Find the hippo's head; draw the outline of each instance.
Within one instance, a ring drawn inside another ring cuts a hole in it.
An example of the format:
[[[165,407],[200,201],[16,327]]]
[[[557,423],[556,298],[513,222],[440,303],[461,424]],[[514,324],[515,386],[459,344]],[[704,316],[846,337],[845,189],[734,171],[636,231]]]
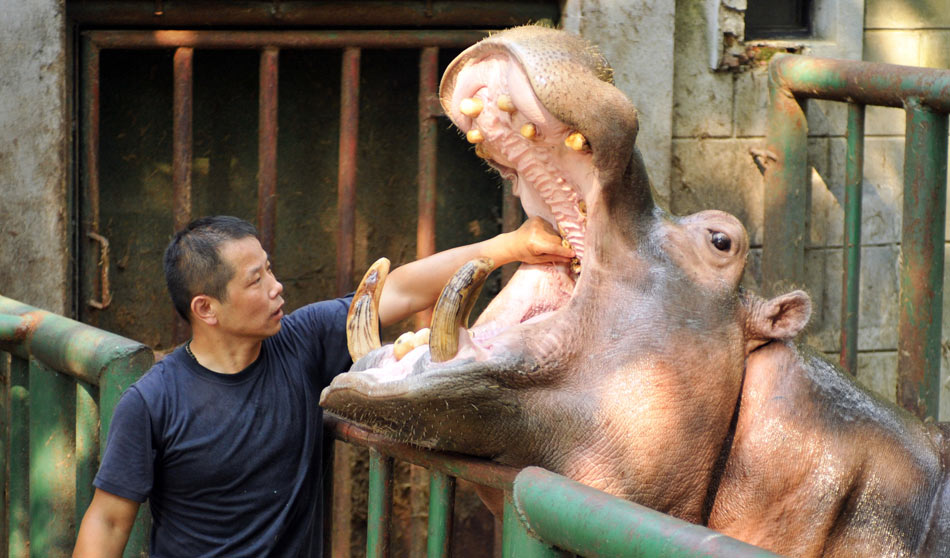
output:
[[[474,262],[460,270],[435,308],[430,340],[397,359],[393,344],[372,351],[324,390],[320,403],[332,412],[386,434],[423,446],[484,456],[516,466],[537,464],[595,487],[689,519],[698,519],[737,404],[746,352],[760,338],[793,336],[803,322],[781,329],[781,301],[752,301],[739,290],[749,245],[744,225],[726,212],[706,211],[684,217],[671,216],[654,204],[646,170],[635,144],[639,118],[633,105],[611,82],[611,69],[587,42],[566,32],[540,27],[520,27],[493,35],[463,52],[447,69],[439,92],[444,110],[483,158],[512,184],[528,216],[540,216],[555,225],[578,256],[574,265],[523,265],[471,329],[466,326],[467,313],[490,264]]]

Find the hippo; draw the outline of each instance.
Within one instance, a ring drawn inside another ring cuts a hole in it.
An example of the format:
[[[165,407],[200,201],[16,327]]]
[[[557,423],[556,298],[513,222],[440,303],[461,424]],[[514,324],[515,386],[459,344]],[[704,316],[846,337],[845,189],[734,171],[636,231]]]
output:
[[[811,299],[801,290],[765,299],[740,287],[750,243],[744,226],[731,214],[712,210],[676,217],[655,203],[648,175],[637,147],[638,112],[613,84],[610,66],[590,43],[566,31],[527,25],[494,34],[462,52],[447,68],[439,88],[442,108],[485,161],[510,183],[530,218],[543,218],[556,227],[577,256],[571,264],[522,265],[471,326],[468,322],[473,303],[494,262],[478,259],[463,266],[438,298],[429,331],[407,332],[391,345],[379,346],[375,308],[389,262],[374,264],[357,291],[347,322],[355,364],[322,392],[321,403],[328,411],[385,435],[423,447],[480,456],[517,467],[537,465],[606,492],[789,556],[950,556],[950,498],[945,477],[947,425],[924,422],[867,391],[816,352],[795,342],[811,314]]]

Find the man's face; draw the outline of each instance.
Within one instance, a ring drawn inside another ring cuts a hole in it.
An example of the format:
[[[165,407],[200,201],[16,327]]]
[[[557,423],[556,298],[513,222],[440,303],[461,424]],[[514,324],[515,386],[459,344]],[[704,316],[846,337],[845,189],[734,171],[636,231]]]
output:
[[[221,259],[235,271],[227,286],[227,296],[225,301],[216,301],[219,326],[225,331],[236,336],[263,339],[277,333],[281,326],[280,321],[283,316],[282,308],[284,301],[281,295],[283,287],[273,274],[268,256],[257,239],[251,237],[224,243],[221,247]]]

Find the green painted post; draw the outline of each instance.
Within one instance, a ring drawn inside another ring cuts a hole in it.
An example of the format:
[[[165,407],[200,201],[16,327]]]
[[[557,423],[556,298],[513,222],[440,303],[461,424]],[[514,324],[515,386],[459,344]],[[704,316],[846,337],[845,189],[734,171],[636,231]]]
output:
[[[75,390],[76,452],[76,514],[75,523],[78,529],[85,511],[91,502],[94,491],[93,481],[98,469],[99,459],[99,415],[97,401],[97,389],[88,383],[77,381]]]
[[[367,533],[367,558],[389,558],[390,540],[389,534],[391,519],[392,497],[393,459],[385,456],[373,448],[369,449],[369,491]]]
[[[11,419],[10,408],[10,355],[0,350],[0,558],[8,558],[8,529],[9,525],[8,514],[9,507],[8,494],[9,484],[7,478]]]
[[[571,555],[554,547],[538,538],[529,532],[528,528],[522,519],[515,503],[511,492],[506,492],[503,516],[502,558],[567,558]]]
[[[430,474],[430,495],[427,540],[427,558],[446,558],[450,557],[451,541],[451,535],[454,512],[454,502],[456,483],[455,479],[444,473],[432,470]]]
[[[29,437],[30,423],[30,403],[29,360],[13,356],[11,363],[10,405],[11,415],[9,469],[8,551],[10,558],[29,558],[30,514],[29,499],[30,465]]]
[[[528,467],[518,474],[513,487],[514,503],[531,530],[550,543],[588,558],[625,557],[656,557],[761,558],[778,556],[773,553],[726,536],[699,525],[692,524],[623,499],[617,498],[564,477],[537,467]]]
[[[903,407],[921,417],[936,417],[938,411],[940,383],[942,317],[948,133],[948,117],[925,106],[917,99],[907,101],[906,118],[902,237],[901,241],[900,310],[898,329],[898,375],[897,398]]]
[[[75,383],[71,378],[53,370],[36,360],[30,360],[30,471],[29,476],[30,542],[30,556],[54,557],[70,555],[76,538],[75,509],[76,466],[75,459]]]
[[[770,106],[768,114],[766,149],[769,159],[765,173],[763,246],[762,259],[763,289],[769,297],[804,285],[804,252],[808,220],[809,174],[807,158],[807,123],[803,109],[780,75],[777,66],[772,65],[769,74]]]
[[[864,152],[865,105],[851,103],[848,108],[847,145],[845,194],[845,221],[843,245],[844,271],[842,297],[841,350],[840,361],[841,367],[853,375],[857,374],[858,325],[860,274],[863,164]]]

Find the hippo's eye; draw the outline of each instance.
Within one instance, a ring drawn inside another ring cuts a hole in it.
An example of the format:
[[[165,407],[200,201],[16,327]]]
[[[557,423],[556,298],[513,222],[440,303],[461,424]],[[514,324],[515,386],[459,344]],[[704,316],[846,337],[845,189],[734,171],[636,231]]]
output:
[[[715,248],[721,251],[726,252],[730,250],[731,246],[731,240],[725,233],[719,232],[713,232],[711,237],[711,241]]]

